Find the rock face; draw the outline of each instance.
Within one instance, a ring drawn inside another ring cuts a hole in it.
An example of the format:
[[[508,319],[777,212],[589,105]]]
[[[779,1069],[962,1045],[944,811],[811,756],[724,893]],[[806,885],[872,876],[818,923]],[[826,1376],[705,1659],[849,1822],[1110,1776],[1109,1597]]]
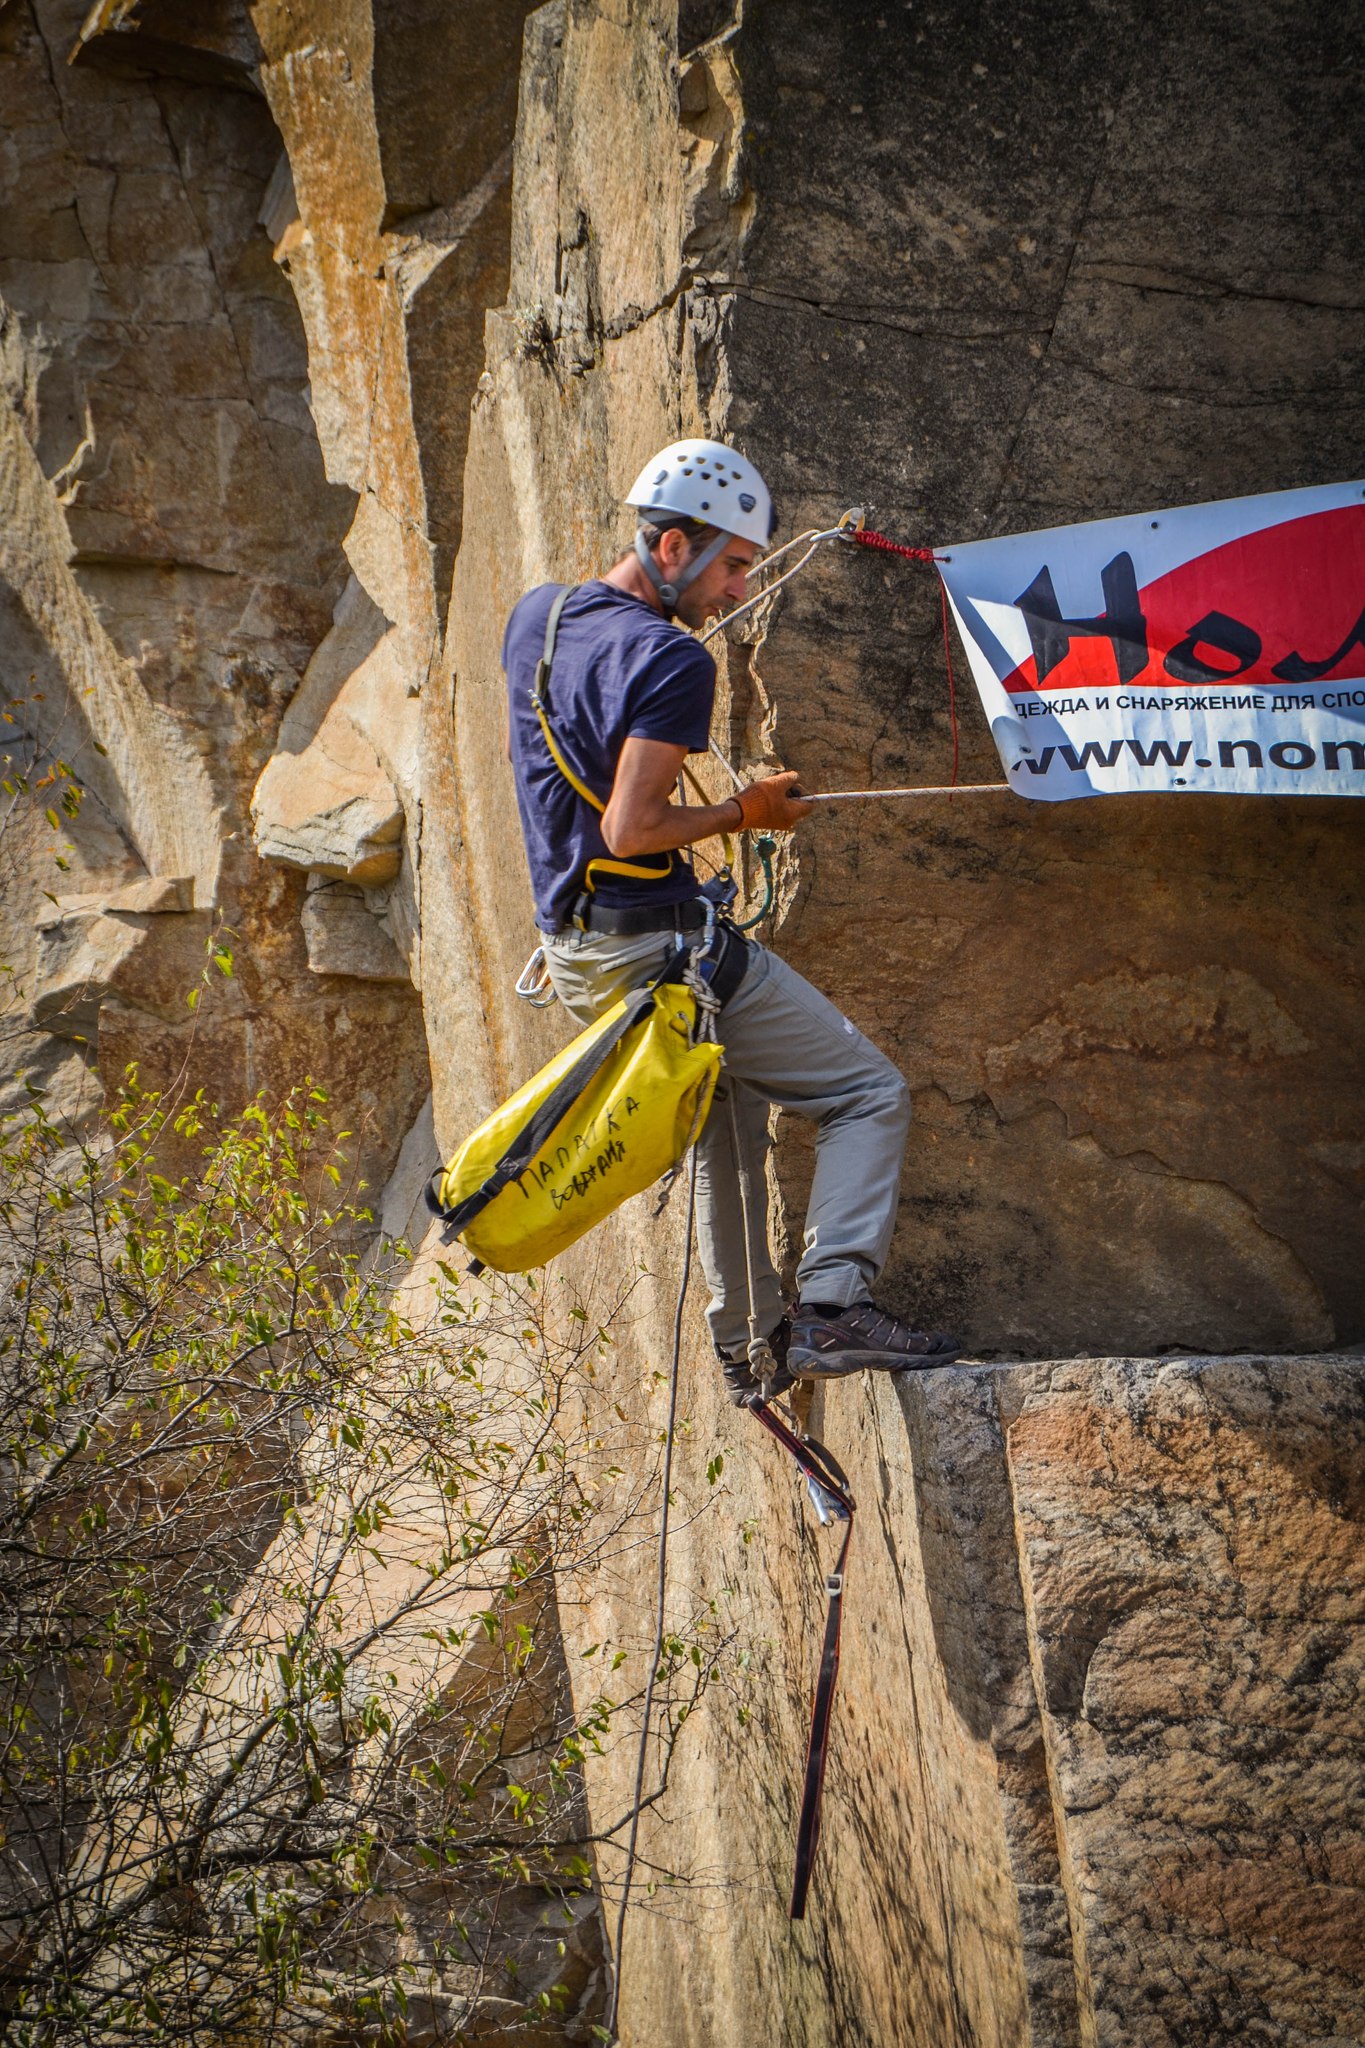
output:
[[[308,1072],[343,1099],[361,1139],[360,1171],[380,1187],[428,1087],[420,1007],[410,983],[356,978],[345,964],[310,973],[303,875],[261,862],[250,842],[249,801],[305,674],[313,675],[335,609],[348,616],[343,541],[356,502],[342,482],[328,482],[308,401],[310,371],[296,302],[257,220],[283,152],[259,87],[260,48],[245,15],[222,3],[187,16],[175,6],[102,10],[109,33],[94,33],[81,0],[23,0],[0,17],[0,80],[7,140],[0,273],[6,394],[0,414],[0,596],[18,755],[35,784],[63,758],[87,792],[76,818],[42,819],[55,793],[35,792],[30,820],[11,817],[5,832],[5,957],[15,967],[4,1030],[18,1063],[60,1085],[57,1099],[74,1113],[94,1102],[92,1067],[109,1080],[135,1059],[146,1082],[201,1081],[227,1100],[279,1089]],[[402,861],[400,805],[381,794],[352,838],[390,880]],[[212,966],[195,1015],[186,1000],[204,976],[209,937],[234,967],[230,980]],[[361,866],[341,830],[340,872]]]
[[[1059,1826],[1062,1879],[1084,1937],[1082,1961],[1100,2040],[1154,2042],[1220,2037],[1241,2018],[1350,2038],[1360,2023],[1365,1900],[1360,1889],[1359,1629],[1365,1587],[1359,1546],[1361,1377],[1358,1365],[1309,1360],[1224,1360],[1153,1367],[1123,1362],[1011,1372],[996,1391],[1018,1541],[1030,1660]]]
[[[1090,1361],[948,1371],[853,1399],[833,1391],[815,1420],[859,1481],[840,1712],[815,1923],[786,1951],[787,2039],[1131,2044],[1360,2038],[1362,2017],[1359,1734],[1362,1573],[1358,1498],[1365,1383],[1356,1360]],[[766,1573],[813,1602],[819,1582],[779,1498],[767,1504],[761,1554],[736,1539],[729,1560],[738,1611],[771,1598]],[[750,1980],[720,1946],[705,2007],[670,2039],[762,2039],[769,1986]],[[759,1740],[801,1699],[810,1665],[772,1669]],[[735,1784],[759,1776],[769,1797],[788,1802],[793,1782],[749,1743],[736,1745]],[[736,1517],[754,1511],[754,1451],[745,1457]],[[783,1880],[782,1835],[749,1816]],[[666,1936],[661,1971],[679,1967]]]
[[[1359,118],[1337,68],[1356,34],[1344,17],[1292,17],[1251,3],[1177,25],[1119,6],[1066,29],[993,9],[917,25],[905,9],[756,9],[727,48],[745,78],[745,169],[754,215],[737,270],[707,279],[731,396],[726,420],[768,471],[794,524],[843,500],[869,499],[893,531],[943,541],[1358,473],[1364,451],[1354,377],[1365,329],[1331,278],[1357,203],[1326,161],[1321,181],[1300,176],[1318,133],[1343,141]],[[817,825],[783,940],[791,958],[839,978],[856,1020],[897,1053],[919,1108],[893,1285],[907,1309],[963,1325],[989,1351],[1313,1345],[1361,1336],[1358,1181],[1343,1152],[1342,1103],[1361,1100],[1359,986],[1348,956],[1359,921],[1359,806],[1122,803],[1064,806],[1046,823],[1024,807],[963,801],[894,814],[851,808]],[[946,779],[945,691],[932,588],[911,569],[853,564],[798,586],[759,655],[782,757],[835,785]],[[997,774],[974,706],[964,721],[964,775]],[[1256,224],[1228,225],[1245,192],[1236,164],[1258,158]],[[1192,141],[1206,94],[1218,98],[1217,140]],[[1329,930],[1311,937],[1307,901],[1322,906]],[[1127,53],[1112,70],[1094,41]]]
[[[1338,280],[1355,197],[1309,138],[1349,131],[1344,24],[1239,7],[1211,27],[1109,8],[1062,23],[1005,10],[610,8],[567,3],[529,23],[514,188],[511,284],[475,402],[448,639],[457,746],[433,701],[424,756],[425,821],[461,858],[423,902],[428,1009],[485,1032],[481,1062],[433,1062],[437,1135],[445,1146],[556,1042],[552,1018],[515,1012],[503,993],[532,938],[508,777],[500,759],[500,624],[522,588],[592,573],[628,536],[617,501],[650,449],[686,431],[737,438],[775,484],[786,534],[865,504],[889,532],[935,542],[1352,474],[1363,452],[1349,369],[1365,332]],[[1251,1553],[1218,1523],[1247,1473],[1322,1561],[1358,1535],[1346,1500],[1289,1473],[1344,1404],[1359,1432],[1359,1364],[1021,1365],[827,1396],[818,1428],[850,1470],[863,1510],[818,1913],[794,1935],[780,1917],[818,1621],[818,1572],[773,1462],[715,1402],[695,1338],[688,1391],[697,1443],[684,1454],[671,1612],[713,1601],[761,1656],[752,1720],[733,1742],[713,1716],[674,1781],[649,1853],[730,1883],[713,1909],[694,1893],[682,1928],[642,1912],[626,1943],[623,2039],[1018,2043],[1361,2038],[1360,1968],[1334,1934],[1358,1908],[1338,1824],[1359,1697],[1344,1665],[1321,1693],[1294,1644],[1328,1640],[1334,1595],[1274,1611]],[[1359,1340],[1365,1311],[1359,1244],[1361,818],[1351,804],[1112,803],[1038,810],[961,800],[832,812],[786,847],[774,941],[900,1061],[917,1110],[887,1297],[918,1320],[955,1326],[986,1356],[1315,1347]],[[794,765],[817,787],[947,780],[952,750],[936,591],[916,566],[829,555],[728,647],[718,731],[743,766]],[[645,1565],[563,1607],[572,1645],[622,1627],[649,1599]],[[668,1329],[665,1304],[610,1391],[657,1429]],[[774,1226],[800,1217],[810,1146],[804,1130],[778,1131]],[[627,1210],[615,1259],[669,1279],[681,1246]],[[1275,221],[1244,225],[1240,161],[1266,158]],[[998,776],[983,722],[961,706],[963,780]],[[734,1491],[707,1516],[706,1462],[720,1443]],[[624,1761],[599,1774],[596,1811],[618,1811],[629,1784]],[[1216,162],[1190,134],[1223,81]],[[1287,1816],[1296,1796],[1313,1812],[1304,1859]],[[1277,53],[1236,93],[1263,38]],[[1297,1538],[1266,1539],[1296,1574]],[[460,1003],[477,973],[484,1016]]]
[[[31,779],[68,757],[91,794],[55,836],[37,800],[2,841],[15,1044],[75,1110],[132,1056],[156,1077],[190,1064],[231,1095],[317,1073],[348,1103],[389,1228],[408,1230],[430,1165],[565,1036],[561,1019],[511,999],[533,930],[502,729],[501,626],[524,588],[597,571],[629,537],[618,499],[651,449],[687,431],[736,439],[773,482],[785,535],[859,505],[905,540],[942,542],[1361,473],[1358,22],[1343,8],[1142,10],[1118,0],[1075,11],[719,0],[278,0],[97,10],[73,0],[12,0],[0,18],[11,196],[4,211],[0,594]],[[825,1556],[772,1446],[719,1401],[694,1298],[688,1316],[670,1616],[706,1614],[741,1658],[687,1730],[642,1841],[651,1861],[700,1882],[628,1923],[622,2041],[1137,2048],[1254,2040],[1288,2048],[1365,2039],[1359,1814],[1362,1364],[1333,1350],[1365,1339],[1361,809],[1348,801],[1189,798],[1042,806],[958,798],[830,812],[784,846],[771,940],[899,1061],[916,1107],[887,1302],[961,1331],[984,1365],[822,1395],[810,1422],[848,1467],[861,1506],[822,1864],[809,1920],[789,1930],[784,1906]],[[829,553],[723,648],[717,736],[745,770],[790,764],[816,788],[946,781],[954,746],[932,571]],[[634,1289],[599,1395],[648,1441],[660,1427],[682,1219],[639,1200],[565,1264],[594,1306]],[[592,1644],[619,1642],[640,1674],[652,1632],[649,1502],[634,1547],[558,1601],[571,1680]],[[809,1133],[779,1129],[770,1200],[779,1238],[799,1232]],[[588,1773],[596,1825],[625,1810],[634,1762],[621,1745]],[[183,997],[224,925],[237,968],[190,1021]],[[985,722],[959,702],[962,779],[997,777]]]
[[[735,435],[774,482],[785,532],[829,522],[854,502],[906,537],[940,541],[1346,475],[1361,466],[1361,425],[1350,372],[1365,333],[1333,278],[1353,200],[1331,177],[1299,178],[1307,136],[1350,128],[1330,27],[1295,38],[1274,15],[1277,63],[1229,105],[1223,145],[1236,162],[1267,151],[1269,184],[1285,196],[1273,230],[1228,231],[1235,196],[1182,141],[1211,76],[1236,77],[1266,15],[1242,6],[1215,49],[1197,23],[1150,38],[1130,78],[1096,62],[1100,24],[1030,37],[1011,13],[935,20],[856,6],[759,8],[668,70],[651,35],[602,8],[540,14],[528,52],[509,307],[490,320],[489,369],[477,400],[451,638],[464,815],[491,881],[472,880],[479,929],[505,930],[492,905],[522,892],[507,779],[497,760],[497,632],[527,582],[588,573],[625,532],[615,503],[649,448],[685,429]],[[917,1105],[888,1296],[917,1318],[959,1328],[985,1353],[1332,1344],[1365,1331],[1360,1215],[1359,806],[1138,799],[1051,809],[966,798],[826,813],[788,851],[779,941],[904,1068]],[[862,556],[821,559],[730,652],[730,734],[748,765],[779,757],[819,788],[948,780],[946,680],[931,571]],[[962,705],[963,779],[999,779],[983,720]],[[778,1149],[782,1192],[799,1214],[805,1155],[797,1138]],[[1116,9],[1102,32],[1131,49],[1138,19]],[[490,940],[502,974],[525,931]]]

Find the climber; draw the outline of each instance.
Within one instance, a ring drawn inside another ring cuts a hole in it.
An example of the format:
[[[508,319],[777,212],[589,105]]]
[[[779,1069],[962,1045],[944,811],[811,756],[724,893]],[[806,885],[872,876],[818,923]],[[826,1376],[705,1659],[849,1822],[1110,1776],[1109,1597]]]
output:
[[[707,440],[675,442],[647,464],[625,501],[639,516],[634,545],[604,574],[569,590],[543,584],[518,601],[504,633],[510,754],[548,976],[570,1015],[585,1023],[660,969],[683,935],[698,935],[713,911],[683,850],[720,833],[759,828],[790,830],[812,810],[791,771],[766,775],[718,804],[683,805],[672,797],[686,755],[707,750],[715,682],[713,658],[687,630],[744,599],[746,574],[772,530],[771,495],[755,467],[732,449]],[[752,1188],[763,1188],[770,1103],[817,1122],[815,1169],[797,1278],[799,1299],[788,1314],[763,1230],[754,1249],[753,1308],[780,1370],[771,1393],[799,1378],[834,1378],[865,1368],[895,1370],[950,1364],[961,1348],[948,1335],[913,1331],[870,1299],[890,1246],[911,1106],[903,1077],[833,1004],[772,952],[722,926],[725,1066],[717,1101],[697,1143],[699,1249],[712,1294],[707,1320],[732,1400],[745,1404],[760,1392],[746,1353],[750,1299],[736,1137]]]

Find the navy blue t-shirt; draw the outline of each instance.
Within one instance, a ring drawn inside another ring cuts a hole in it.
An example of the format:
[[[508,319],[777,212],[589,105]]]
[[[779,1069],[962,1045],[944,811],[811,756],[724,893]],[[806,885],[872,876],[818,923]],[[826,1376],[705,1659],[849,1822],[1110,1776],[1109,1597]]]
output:
[[[610,795],[621,750],[628,737],[644,737],[702,752],[708,744],[716,675],[714,660],[701,644],[643,601],[598,579],[576,588],[561,612],[548,694],[550,723],[561,752],[577,777],[605,803]],[[511,751],[538,926],[546,931],[566,927],[590,860],[611,858],[601,834],[601,815],[574,790],[555,765],[530,699],[550,609],[562,586],[545,584],[530,592],[514,607],[504,635],[502,658],[507,677]],[[686,855],[679,850],[666,874],[664,854],[639,856],[640,864],[660,869],[659,881],[597,873],[593,878],[595,899],[608,906],[671,905],[695,896],[698,884]]]

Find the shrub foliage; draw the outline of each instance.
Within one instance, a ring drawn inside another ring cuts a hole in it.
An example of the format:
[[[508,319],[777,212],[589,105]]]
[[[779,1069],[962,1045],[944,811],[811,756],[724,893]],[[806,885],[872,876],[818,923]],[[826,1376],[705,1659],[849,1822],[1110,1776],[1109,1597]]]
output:
[[[473,1294],[442,1267],[423,1273],[401,1246],[376,1251],[315,1088],[223,1118],[204,1099],[169,1107],[129,1079],[98,1132],[81,1138],[51,1122],[35,1095],[0,1140],[0,1824],[0,2001],[18,2043],[399,2038],[415,2028],[428,2038],[552,2024],[556,2008],[581,2000],[592,1957],[581,1933],[595,1860],[583,1815],[579,1766],[638,1702],[638,1659],[604,1647],[570,1697],[556,1623],[556,1584],[588,1581],[621,1542],[649,1478],[647,1453],[590,1436],[583,1390],[609,1337],[579,1310],[548,1316],[541,1295]],[[669,1637],[659,1764],[713,1666],[700,1636]]]

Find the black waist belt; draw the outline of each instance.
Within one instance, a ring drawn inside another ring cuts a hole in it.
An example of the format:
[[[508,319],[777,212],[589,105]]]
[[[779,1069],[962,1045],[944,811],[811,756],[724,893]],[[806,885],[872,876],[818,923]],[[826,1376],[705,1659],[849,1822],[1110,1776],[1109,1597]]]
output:
[[[660,906],[611,907],[599,903],[585,892],[575,902],[570,917],[569,928],[600,932],[611,935],[633,935],[652,931],[700,929],[705,920],[705,908],[695,900]]]
[[[705,925],[711,905],[694,898],[672,906],[613,908],[596,904],[587,893],[576,902],[574,912],[577,928],[618,936],[657,931],[699,932]],[[701,964],[701,973],[722,1005],[730,1000],[743,982],[751,957],[751,947],[738,930],[722,915],[716,918],[709,949]]]

